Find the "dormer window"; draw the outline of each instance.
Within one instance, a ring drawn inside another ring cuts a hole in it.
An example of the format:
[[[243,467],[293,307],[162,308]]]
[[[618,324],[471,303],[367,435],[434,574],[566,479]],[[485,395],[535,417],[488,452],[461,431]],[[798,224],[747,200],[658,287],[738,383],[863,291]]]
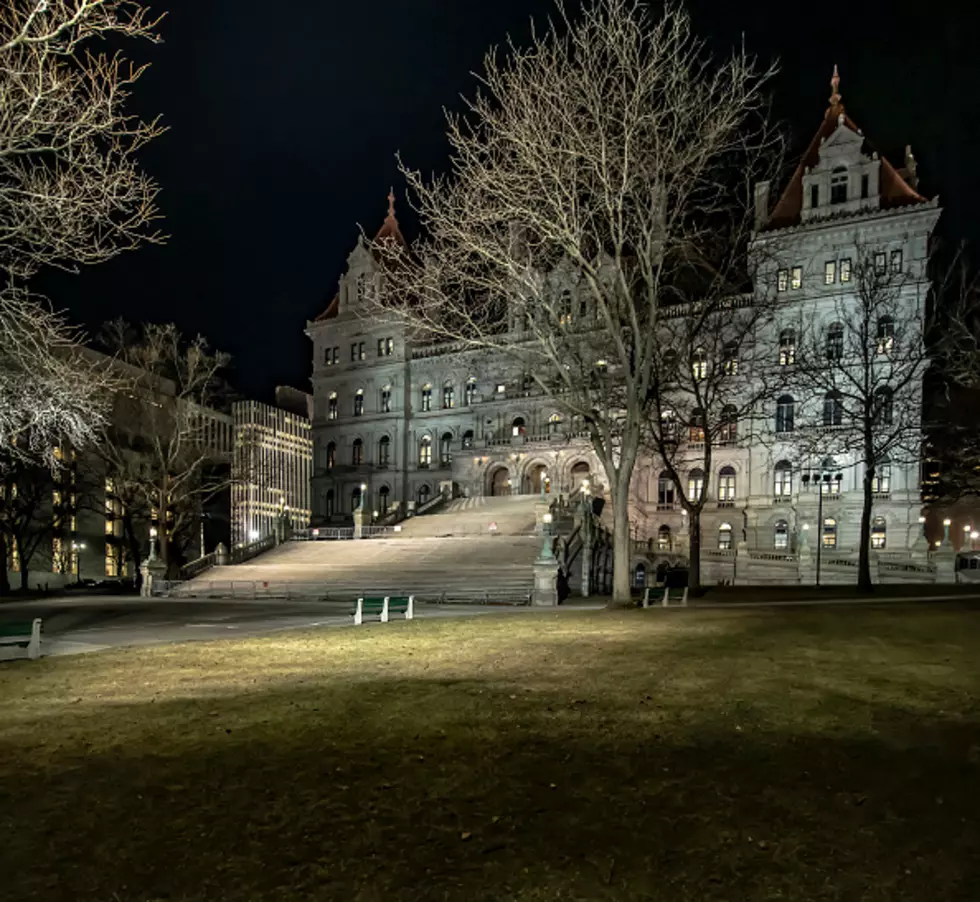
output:
[[[845,203],[848,198],[848,177],[846,167],[836,167],[831,174],[830,201],[831,204],[836,204]]]

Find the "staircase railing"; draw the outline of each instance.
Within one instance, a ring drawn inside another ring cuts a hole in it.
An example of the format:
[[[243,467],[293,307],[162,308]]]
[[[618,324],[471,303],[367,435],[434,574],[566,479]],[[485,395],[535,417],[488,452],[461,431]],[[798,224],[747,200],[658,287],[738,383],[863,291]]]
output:
[[[178,580],[186,580],[191,579],[217,565],[217,552],[211,552],[193,561],[188,562],[178,569]]]
[[[233,564],[239,564],[251,559],[266,551],[276,546],[277,542],[275,533],[269,535],[249,543],[232,548],[229,555],[229,561]]]

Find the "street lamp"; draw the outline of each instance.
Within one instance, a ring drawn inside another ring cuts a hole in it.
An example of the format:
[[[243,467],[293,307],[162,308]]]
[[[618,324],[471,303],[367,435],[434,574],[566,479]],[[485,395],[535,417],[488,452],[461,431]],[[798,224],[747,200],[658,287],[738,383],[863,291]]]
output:
[[[980,536],[980,532],[974,530],[970,532],[971,546],[971,551],[976,551],[976,541]]]
[[[944,532],[944,536],[942,544],[949,544],[949,533],[950,527],[952,522],[950,518],[945,518],[943,521]]]
[[[544,514],[543,519],[543,528],[544,540],[541,552],[539,558],[540,561],[550,561],[555,559],[551,545],[551,526],[553,518],[551,513],[549,512]]]
[[[87,547],[85,543],[72,542],[71,547],[75,555],[77,566],[77,582],[81,583],[81,567],[80,563],[81,559],[79,552],[83,550]]]
[[[824,525],[822,514],[822,503],[825,485],[828,492],[832,478],[831,471],[834,462],[830,461],[828,466],[826,462],[813,471],[805,471],[800,478],[806,491],[811,481],[817,486],[818,494],[817,533],[816,541],[817,545],[815,585],[820,587],[821,559],[824,534],[823,533]],[[842,479],[842,474],[838,472],[832,477],[840,486]]]
[[[961,550],[965,550],[966,544],[972,530],[972,525],[964,525],[962,529],[963,533],[963,545],[961,546]]]

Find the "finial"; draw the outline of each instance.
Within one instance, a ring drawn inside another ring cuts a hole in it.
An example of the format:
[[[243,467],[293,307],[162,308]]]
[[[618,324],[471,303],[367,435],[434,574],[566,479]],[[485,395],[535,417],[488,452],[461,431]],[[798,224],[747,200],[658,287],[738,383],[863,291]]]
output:
[[[394,211],[395,197],[393,187],[391,187],[387,198],[388,200],[388,218],[395,218],[395,209]]]
[[[834,65],[833,74],[830,82],[832,89],[832,93],[829,99],[831,105],[835,106],[839,105],[842,98],[838,90],[840,82],[840,78],[836,62]]]

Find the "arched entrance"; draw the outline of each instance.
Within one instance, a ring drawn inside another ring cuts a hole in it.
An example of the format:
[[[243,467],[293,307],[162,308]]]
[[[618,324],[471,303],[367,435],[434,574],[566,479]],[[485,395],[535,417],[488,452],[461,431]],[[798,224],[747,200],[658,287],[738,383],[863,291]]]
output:
[[[543,464],[539,464],[529,468],[526,474],[525,479],[524,494],[540,494],[542,490],[542,483],[546,493],[550,491],[550,479],[547,473],[547,467]]]
[[[510,481],[507,468],[500,466],[493,471],[490,478],[490,496],[505,496],[510,494]]]
[[[571,474],[572,491],[577,491],[585,481],[589,480],[591,485],[590,470],[590,465],[586,462],[582,461],[574,465],[571,470]]]

